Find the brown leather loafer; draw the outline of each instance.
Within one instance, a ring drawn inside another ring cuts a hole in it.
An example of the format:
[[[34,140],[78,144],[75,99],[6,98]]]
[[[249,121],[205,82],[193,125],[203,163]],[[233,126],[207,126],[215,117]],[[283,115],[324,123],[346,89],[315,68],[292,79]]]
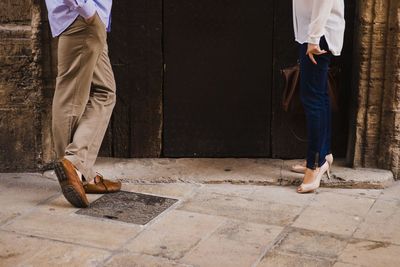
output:
[[[100,175],[97,175],[95,179],[94,180],[94,184],[90,183],[85,183],[84,185],[84,189],[87,194],[101,194],[117,192],[121,190],[121,182],[117,181],[116,182],[105,179]]]
[[[89,206],[89,202],[87,198],[81,181],[77,173],[73,164],[68,160],[64,158],[60,160],[55,163],[55,171],[59,182],[61,186],[62,192],[65,198],[74,206],[80,208],[85,208]]]

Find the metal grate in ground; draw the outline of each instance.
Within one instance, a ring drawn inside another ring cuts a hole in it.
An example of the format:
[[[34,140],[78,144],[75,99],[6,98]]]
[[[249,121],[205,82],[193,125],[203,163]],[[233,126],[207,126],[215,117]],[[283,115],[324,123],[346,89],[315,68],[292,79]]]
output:
[[[78,214],[109,219],[119,221],[142,225],[146,224],[177,202],[178,200],[174,199],[131,192],[123,191],[104,195],[95,201],[87,208],[78,210],[76,213]]]

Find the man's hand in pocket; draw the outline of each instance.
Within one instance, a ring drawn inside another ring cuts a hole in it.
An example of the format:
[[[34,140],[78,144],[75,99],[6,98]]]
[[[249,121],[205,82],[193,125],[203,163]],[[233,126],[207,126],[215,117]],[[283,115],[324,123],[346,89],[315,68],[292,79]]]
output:
[[[90,24],[94,21],[97,14],[98,13],[93,13],[95,14],[90,17],[85,19],[85,21],[89,24]]]

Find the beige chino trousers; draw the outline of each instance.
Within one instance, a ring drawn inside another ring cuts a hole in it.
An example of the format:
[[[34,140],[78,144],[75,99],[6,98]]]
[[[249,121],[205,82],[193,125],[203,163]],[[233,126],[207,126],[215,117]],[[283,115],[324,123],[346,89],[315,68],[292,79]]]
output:
[[[116,101],[116,89],[114,76],[108,55],[108,49],[106,40],[107,36],[105,26],[97,14],[94,20],[88,24],[80,15],[68,29],[60,35],[58,47],[58,75],[56,81],[56,86],[52,109],[52,127],[55,150],[58,158],[64,157],[72,162],[87,180],[91,180],[97,175],[93,168]]]

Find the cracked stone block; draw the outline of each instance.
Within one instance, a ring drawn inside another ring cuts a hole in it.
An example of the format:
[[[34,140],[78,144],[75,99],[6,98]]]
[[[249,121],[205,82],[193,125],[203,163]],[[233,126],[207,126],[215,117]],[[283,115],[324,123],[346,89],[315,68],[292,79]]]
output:
[[[326,232],[346,236],[351,236],[358,226],[362,220],[359,216],[351,215],[345,213],[328,210],[324,208],[312,207],[307,207],[296,220],[292,225],[294,227],[306,229],[314,231]]]
[[[362,222],[353,237],[377,241],[394,243],[395,244],[400,245],[400,202],[397,200],[391,200],[393,201],[377,199],[377,201],[371,209],[363,222]]]
[[[382,191],[382,196],[381,194],[380,199],[389,200],[399,200],[400,202],[400,182],[396,182],[396,184]]]
[[[344,213],[361,217],[365,216],[375,201],[375,199],[367,198],[357,195],[341,195],[331,192],[323,192],[316,194],[315,198],[311,201],[309,206],[312,207],[324,208],[331,211],[343,212]]]
[[[281,253],[279,252],[273,251],[268,253],[260,263],[257,267],[291,267],[295,266],[300,267],[328,267],[332,266],[332,262],[328,260],[298,255],[298,254]]]
[[[201,186],[197,184],[177,183],[171,183],[169,184],[124,184],[124,190],[128,191],[141,193],[154,195],[172,198],[182,199],[188,196],[195,190]]]
[[[328,192],[324,192],[317,194],[315,198],[296,220],[293,225],[295,227],[307,229],[316,231],[325,232],[348,236],[351,236],[361,222],[366,216],[370,208],[373,204],[375,200],[370,198],[348,195],[340,195]]]
[[[160,218],[152,225],[151,225],[126,246],[126,250],[137,253],[145,254],[176,260],[181,258],[192,249],[206,236],[213,232],[225,219],[220,217],[194,213],[183,211],[172,211]]]
[[[70,214],[70,210],[77,211],[71,208],[64,213],[53,213],[49,211],[36,210],[24,216],[17,218],[2,228],[9,231],[62,241],[82,244],[98,248],[112,249],[116,249],[123,245],[128,240],[136,235],[141,229],[138,225],[122,223],[80,215]]]
[[[296,187],[271,186],[270,186],[261,186],[257,187],[251,195],[251,197],[257,200],[264,201],[272,202],[276,202],[289,205],[301,206],[308,205],[314,199],[315,195],[311,194],[298,194],[296,191]]]
[[[233,267],[250,266],[257,261],[260,256],[265,251],[267,247],[270,247],[283,228],[275,226],[265,225],[229,220],[221,226],[208,238],[200,242],[199,245],[184,257],[181,262],[191,265],[198,266],[228,266]]]
[[[201,191],[201,192],[208,193],[212,193],[219,194],[232,197],[240,197],[247,198],[252,197],[255,191],[256,187],[252,185],[240,185],[240,186],[232,184],[207,184],[202,186]]]
[[[118,254],[112,257],[103,267],[122,267],[120,266],[129,267],[187,267],[187,265],[183,265],[163,258],[146,255],[135,254],[133,253],[123,252],[125,253]]]
[[[361,189],[347,188],[341,189],[343,188],[320,188],[319,191],[322,192],[329,192],[337,194],[349,195],[361,197],[366,197],[375,199],[379,197],[385,191],[381,189]],[[391,187],[387,188],[390,189]]]
[[[31,210],[33,206],[41,202],[58,193],[59,193],[59,184],[42,178],[39,174],[11,174],[0,174],[0,201],[1,205],[0,214],[0,225],[5,223]]]
[[[109,256],[110,256],[110,252],[103,250],[85,247],[33,237],[29,237],[17,234],[0,231],[0,265],[3,267],[26,266],[39,266],[43,267],[64,266],[97,266]]]
[[[247,197],[236,197],[218,194],[210,192],[202,192],[184,203],[179,209],[194,212],[213,215],[229,217],[229,218],[247,221],[256,223],[278,225],[283,226],[292,223],[302,210],[301,206],[290,205],[274,202],[264,201]]]
[[[340,256],[338,261],[347,264],[354,264],[352,266],[375,267],[377,266],[394,267],[400,266],[400,259],[398,255],[400,254],[400,246],[395,245],[383,242],[377,242],[362,240],[352,240]],[[337,267],[342,265],[337,264]]]
[[[294,228],[291,228],[284,238],[279,244],[276,250],[285,252],[294,253],[301,255],[306,255],[331,259],[335,259],[346,246],[347,245],[347,241],[341,237],[332,234],[328,234],[317,232]]]
[[[335,267],[362,267],[359,265],[349,263],[337,262],[332,266]]]

